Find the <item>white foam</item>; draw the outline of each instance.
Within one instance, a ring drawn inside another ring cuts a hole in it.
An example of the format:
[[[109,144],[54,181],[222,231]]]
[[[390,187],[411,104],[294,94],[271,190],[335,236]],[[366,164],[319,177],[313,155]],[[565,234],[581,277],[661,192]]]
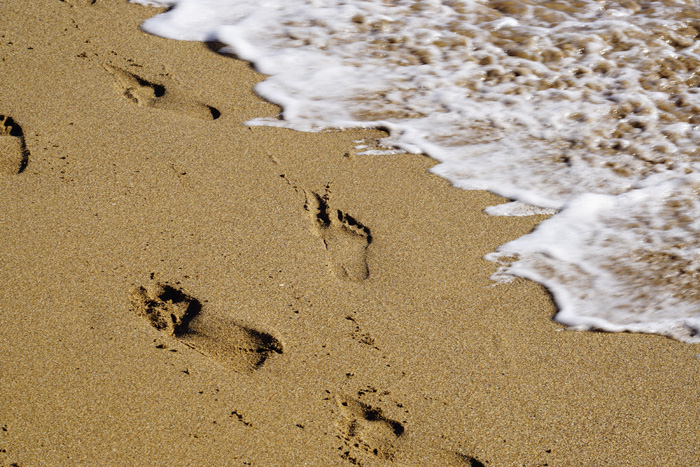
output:
[[[632,273],[639,264],[635,256],[611,251],[596,235],[622,240],[666,238],[647,223],[643,233],[630,222],[608,222],[606,216],[634,215],[636,202],[664,217],[683,214],[668,207],[660,193],[671,187],[689,186],[675,180],[700,172],[700,57],[700,21],[692,18],[696,3],[680,0],[644,4],[587,0],[578,2],[450,0],[446,1],[312,0],[305,2],[277,0],[139,0],[173,7],[143,24],[144,30],[173,39],[217,41],[270,77],[255,88],[260,95],[284,108],[280,119],[256,119],[248,124],[281,126],[312,132],[325,128],[382,127],[391,133],[381,144],[412,152],[424,152],[441,162],[431,170],[463,189],[484,189],[551,212],[567,207],[525,240],[507,245],[522,258],[503,271],[537,280],[551,288],[561,309],[556,318],[574,326],[662,333],[689,341],[695,325],[689,311],[678,300],[649,302],[649,313],[628,311],[646,307],[637,292],[655,277]],[[492,214],[523,215],[522,204],[487,209]],[[692,236],[683,236],[678,251],[697,247]],[[680,190],[689,199],[681,201],[694,210],[694,191]],[[673,271],[676,257],[655,256],[655,266],[664,257]],[[613,257],[617,264],[603,267],[598,261]],[[611,279],[612,268],[630,276]],[[544,244],[545,234],[557,242]],[[558,271],[550,278],[541,271]]]
[[[494,216],[513,216],[520,217],[536,215],[553,215],[559,212],[555,209],[549,209],[531,205],[518,201],[514,201],[506,203],[487,207],[484,211],[488,214]]]
[[[560,309],[555,319],[576,329],[597,329],[611,331],[631,331],[663,334],[686,342],[700,343],[700,196],[700,177],[693,176],[616,196],[587,194],[574,199],[562,212],[540,224],[535,231],[500,247],[497,252],[488,255],[488,259],[505,263],[499,273],[520,276],[542,283],[553,293]]]

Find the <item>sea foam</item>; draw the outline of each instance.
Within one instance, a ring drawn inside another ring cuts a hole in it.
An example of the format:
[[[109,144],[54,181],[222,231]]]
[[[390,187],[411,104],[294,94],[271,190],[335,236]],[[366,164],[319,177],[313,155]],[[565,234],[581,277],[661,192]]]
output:
[[[486,189],[521,203],[488,210],[493,214],[520,214],[543,211],[522,209],[523,203],[560,213],[542,224],[534,233],[503,246],[490,260],[512,260],[497,273],[527,277],[542,283],[552,290],[560,310],[556,319],[578,329],[624,330],[659,333],[694,343],[700,312],[695,296],[697,285],[696,260],[697,178],[700,150],[700,19],[695,1],[669,0],[661,2],[607,1],[477,0],[332,0],[299,2],[287,0],[142,0],[172,9],[146,21],[142,27],[148,32],[180,40],[216,41],[269,77],[255,88],[261,96],[283,107],[282,120],[255,120],[249,124],[277,125],[310,132],[324,128],[383,127],[391,133],[382,143],[412,152],[424,152],[441,162],[432,170],[462,189]]]

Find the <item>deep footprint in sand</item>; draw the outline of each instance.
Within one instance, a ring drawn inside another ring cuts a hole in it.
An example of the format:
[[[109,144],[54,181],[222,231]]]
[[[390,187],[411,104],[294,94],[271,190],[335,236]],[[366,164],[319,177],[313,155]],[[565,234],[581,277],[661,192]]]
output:
[[[26,145],[22,128],[11,117],[0,115],[0,172],[7,174],[18,174],[24,171],[28,163],[29,157],[29,152]]]
[[[345,443],[346,448],[342,456],[357,463],[359,460],[358,456],[370,455],[386,461],[394,461],[400,439],[404,432],[404,427],[400,422],[392,420],[384,416],[381,410],[370,406],[348,396],[336,395],[336,401],[342,418],[336,423]]]
[[[367,249],[373,239],[369,229],[349,215],[339,210],[330,208],[328,202],[328,196],[321,196],[314,192],[305,192],[306,196],[305,208],[310,214],[314,230],[322,239],[327,251],[329,268],[335,276],[341,279],[359,282],[368,278],[370,273],[367,262]]]
[[[282,343],[272,335],[239,323],[227,317],[209,313],[205,315],[201,314],[201,302],[168,284],[153,282],[147,287],[137,287],[131,290],[129,298],[132,310],[149,321],[152,326],[166,334],[175,338],[189,347],[207,356],[236,371],[243,372],[251,372],[259,368],[273,355],[283,353]]]
[[[355,465],[418,465],[448,467],[486,467],[478,459],[460,452],[440,448],[431,444],[427,445],[406,438],[404,425],[384,415],[381,409],[373,407],[349,396],[337,394],[335,398],[341,416],[336,424],[344,445],[341,451],[341,458]]]
[[[114,77],[116,91],[132,102],[140,106],[177,112],[193,117],[208,120],[219,119],[220,112],[212,107],[183,96],[179,96],[167,90],[164,85],[150,82],[132,73],[109,64],[103,64],[104,68]]]

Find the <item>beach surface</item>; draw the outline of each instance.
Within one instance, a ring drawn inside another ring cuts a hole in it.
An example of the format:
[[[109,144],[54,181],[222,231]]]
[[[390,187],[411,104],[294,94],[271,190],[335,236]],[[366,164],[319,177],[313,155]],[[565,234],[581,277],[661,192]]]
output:
[[[690,465],[700,464],[700,348],[660,336],[569,331],[551,319],[557,311],[545,289],[527,280],[498,285],[489,279],[498,267],[482,257],[534,228],[544,217],[491,217],[482,209],[506,201],[490,193],[458,190],[428,170],[435,162],[415,154],[371,156],[358,154],[357,143],[373,146],[386,134],[376,129],[309,133],[244,124],[254,117],[276,117],[281,109],[256,97],[252,87],[265,78],[247,63],[215,52],[216,45],[163,39],[139,31],[140,22],[162,10],[114,0],[0,1],[0,382],[0,466],[71,465],[439,466]]]

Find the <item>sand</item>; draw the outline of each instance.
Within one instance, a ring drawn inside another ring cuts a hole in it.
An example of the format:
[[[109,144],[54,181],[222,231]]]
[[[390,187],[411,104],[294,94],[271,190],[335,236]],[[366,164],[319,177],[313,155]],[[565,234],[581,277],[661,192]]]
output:
[[[375,465],[428,466],[697,465],[700,461],[700,348],[659,336],[568,331],[552,320],[556,309],[544,288],[524,280],[498,286],[488,279],[497,267],[481,258],[502,244],[531,230],[543,217],[501,218],[484,215],[484,207],[506,201],[489,193],[460,191],[427,171],[435,162],[421,155],[358,156],[355,140],[376,144],[380,131],[330,131],[312,134],[243,124],[252,117],[276,117],[280,109],[256,97],[252,87],[264,78],[244,62],[215,53],[204,44],[171,41],[141,33],[139,23],[159,10],[115,0],[13,1],[0,2],[0,270],[0,465],[296,466]]]

